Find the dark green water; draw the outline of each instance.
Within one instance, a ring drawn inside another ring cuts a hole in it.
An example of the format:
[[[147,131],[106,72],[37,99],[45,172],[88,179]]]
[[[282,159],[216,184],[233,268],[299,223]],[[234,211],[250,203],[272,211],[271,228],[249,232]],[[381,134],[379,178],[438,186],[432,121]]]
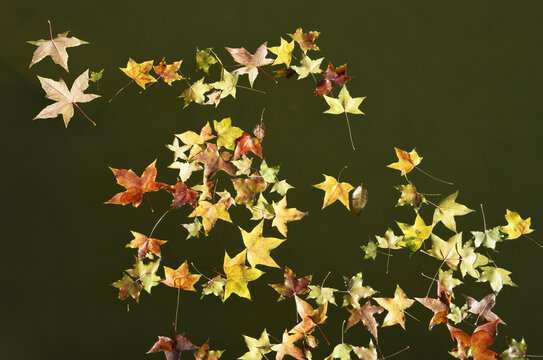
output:
[[[147,233],[170,201],[166,193],[150,195],[157,212],[151,213],[145,203],[138,208],[102,205],[120,189],[107,166],[134,169],[138,174],[156,158],[160,181],[174,183],[177,172],[167,169],[172,155],[165,147],[177,132],[200,129],[205,122],[230,116],[238,126],[249,130],[258,120],[263,106],[268,133],[264,143],[264,156],[270,165],[281,164],[280,176],[297,188],[288,193],[288,205],[310,212],[309,216],[289,226],[288,241],[272,253],[279,264],[291,267],[299,275],[313,274],[316,284],[331,270],[327,285],[342,288],[341,274],[351,276],[362,270],[365,281],[388,298],[398,282],[410,297],[425,295],[428,282],[419,273],[433,274],[440,263],[421,254],[410,259],[403,253],[392,258],[390,272],[385,276],[385,257],[363,262],[359,246],[374,234],[382,235],[395,221],[412,222],[412,209],[394,207],[398,194],[392,187],[403,182],[397,172],[384,167],[395,160],[393,148],[417,149],[424,158],[421,168],[457,184],[452,188],[415,173],[410,177],[423,192],[448,194],[459,188],[459,201],[476,210],[482,202],[489,226],[503,225],[506,208],[517,211],[524,217],[532,217],[533,228],[540,229],[541,202],[540,187],[543,166],[541,160],[543,73],[543,3],[539,1],[508,2],[502,1],[358,1],[348,5],[320,2],[306,6],[281,3],[163,1],[160,6],[151,3],[32,1],[3,5],[0,87],[3,101],[4,139],[4,228],[5,280],[1,331],[2,359],[162,359],[162,354],[144,355],[159,335],[169,335],[175,311],[176,291],[160,285],[127,310],[110,284],[132,265],[133,252],[123,247],[131,238],[129,230]],[[120,70],[130,56],[137,60],[183,59],[182,72],[193,74],[195,48],[215,47],[225,62],[232,63],[222,46],[255,48],[265,41],[271,46],[299,27],[323,32],[318,40],[322,56],[338,65],[348,62],[349,90],[353,96],[368,96],[361,108],[367,114],[350,116],[357,151],[351,151],[344,117],[322,114],[326,104],[312,95],[313,81],[291,79],[275,85],[261,74],[254,85],[268,93],[264,95],[239,89],[237,101],[226,100],[217,108],[192,105],[184,110],[178,97],[185,84],[158,84],[141,94],[134,84],[111,103],[106,101],[128,80]],[[246,351],[241,334],[258,337],[264,327],[276,337],[295,323],[293,301],[276,302],[277,295],[265,284],[282,280],[281,270],[266,268],[266,275],[250,285],[253,302],[233,296],[226,303],[185,293],[181,296],[180,328],[197,345],[209,338],[213,349],[227,349],[222,358],[235,359]],[[530,354],[543,354],[541,342],[541,250],[525,238],[501,244],[499,254],[490,254],[499,266],[510,270],[518,288],[504,287],[494,309],[507,323],[492,349],[499,352],[506,348],[504,335],[527,340]],[[170,240],[164,250],[163,264],[176,267],[187,258],[209,268],[220,268],[225,248],[231,253],[241,246],[239,232],[234,225],[219,222],[208,238],[185,241],[186,208],[168,216],[158,229],[155,237]],[[82,107],[99,124],[95,128],[77,112],[66,131],[60,119],[30,120],[51,101],[45,99],[36,75],[58,79],[61,75],[69,85],[85,69],[105,69],[98,99]],[[431,313],[417,304],[410,310],[421,322],[407,318],[407,333],[397,326],[380,330],[380,346],[387,355],[408,345],[412,347],[396,359],[447,359],[453,346],[445,326],[426,331]],[[347,164],[341,179],[356,184],[363,181],[369,190],[369,204],[359,219],[336,203],[321,212],[322,192],[309,186],[321,181],[323,173],[334,176]],[[28,69],[34,47],[24,42],[48,37],[47,19],[52,21],[54,34],[70,29],[73,35],[91,44],[69,50],[70,75],[48,58]],[[323,329],[334,345],[341,341],[341,323],[348,313],[332,306]],[[483,228],[479,211],[458,219],[458,227],[467,233]],[[359,324],[346,334],[345,342],[366,346],[370,336]],[[479,298],[491,291],[487,283],[459,289]],[[313,358],[327,357],[333,348],[322,341]],[[249,230],[248,214],[241,209],[236,211],[239,225]],[[431,219],[432,208],[428,206],[420,211],[427,223]],[[442,238],[450,234],[441,228]]]

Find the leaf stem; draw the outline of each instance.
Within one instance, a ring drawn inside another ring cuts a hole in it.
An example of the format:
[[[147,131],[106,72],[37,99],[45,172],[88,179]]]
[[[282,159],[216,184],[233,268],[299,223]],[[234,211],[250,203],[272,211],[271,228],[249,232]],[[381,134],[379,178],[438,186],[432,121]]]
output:
[[[393,354],[389,355],[388,356],[379,358],[378,360],[383,360],[394,356],[404,351],[409,349],[411,347],[407,346],[406,347],[398,351]]]
[[[541,248],[543,248],[543,245],[542,245],[534,239],[531,237],[525,234],[521,235],[523,236],[535,243],[535,244]]]
[[[80,107],[76,102],[72,102],[72,104],[76,106],[83,115],[95,126],[96,126],[96,123],[88,116],[87,115]]]
[[[430,174],[415,166],[414,168],[431,178],[437,181],[450,185],[454,185],[454,183],[443,180],[436,177]]]
[[[480,206],[482,215],[484,231],[486,234],[487,230],[486,221],[483,205],[481,202]]]
[[[256,67],[260,70],[266,75],[273,81],[277,84],[279,82],[275,79],[265,71],[259,66]]]
[[[177,301],[175,317],[175,323],[174,330],[177,331],[178,313],[179,309],[180,297],[180,288],[178,288],[177,297]]]
[[[212,281],[212,279],[208,277],[198,270],[198,269],[194,264],[192,261],[191,263],[190,263],[197,272],[209,281]]]
[[[158,225],[166,215],[167,214],[172,211],[170,210],[172,209],[167,209],[169,210],[165,211],[155,224],[152,229],[150,233],[149,238],[152,236],[155,230]]]
[[[258,92],[264,94],[266,94],[266,92],[264,91],[252,88],[241,85],[237,85],[236,83],[235,87],[237,87],[252,91]]]
[[[132,80],[116,92],[115,95],[107,102],[112,102],[113,99],[116,98],[117,95],[127,87],[133,82],[135,81],[133,78]]]
[[[352,133],[348,116],[346,111],[344,111],[348,128],[349,137],[350,139],[351,145],[354,151],[355,149],[356,151],[352,136]]]

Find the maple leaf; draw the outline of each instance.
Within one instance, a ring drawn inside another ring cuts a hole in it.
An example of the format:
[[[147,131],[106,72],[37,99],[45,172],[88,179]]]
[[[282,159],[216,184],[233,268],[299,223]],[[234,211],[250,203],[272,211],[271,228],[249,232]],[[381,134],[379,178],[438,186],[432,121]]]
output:
[[[284,279],[284,283],[272,284],[268,284],[273,288],[280,294],[279,301],[297,294],[304,294],[310,291],[309,290],[308,287],[312,279],[312,275],[308,275],[298,279],[296,278],[296,274],[289,268],[285,266]]]
[[[219,199],[218,204],[224,204],[227,210],[235,203],[234,200],[231,195],[227,190],[223,190],[225,191],[215,193],[220,196],[220,201]]]
[[[272,226],[275,226],[283,236],[287,237],[287,222],[299,220],[308,214],[304,212],[298,210],[294,208],[286,208],[287,204],[286,196],[276,204],[275,201],[272,205],[274,212],[274,218],[272,222]]]
[[[362,347],[354,346],[353,348],[353,352],[358,356],[360,360],[377,360],[378,356],[377,351],[371,339],[370,340],[368,347]]]
[[[168,267],[164,266],[165,278],[166,279],[161,282],[168,286],[177,288],[188,291],[196,291],[194,285],[202,275],[191,274],[188,269],[188,262],[186,261],[182,264],[175,270]]]
[[[502,236],[499,231],[500,227],[498,226],[489,230],[485,230],[484,232],[473,231],[471,232],[474,237],[474,244],[476,247],[483,246],[490,248],[495,249],[496,243],[502,241]]]
[[[209,98],[208,99],[204,104],[205,105],[215,105],[216,108],[220,102],[221,96],[221,91],[214,91],[205,95]]]
[[[158,340],[147,353],[153,353],[163,351],[165,354],[167,360],[178,360],[180,356],[181,351],[188,350],[193,350],[198,348],[188,340],[183,334],[179,334],[172,339],[168,337],[162,336],[158,336]]]
[[[188,232],[187,240],[188,239],[192,237],[196,237],[199,238],[200,231],[202,227],[202,225],[200,221],[196,218],[193,223],[186,224],[182,224],[182,225]]]
[[[243,155],[241,159],[231,161],[236,166],[237,170],[235,175],[237,176],[242,175],[250,175],[251,171],[252,161],[252,159],[247,157],[246,155]]]
[[[200,50],[197,47],[196,52],[196,64],[198,68],[199,69],[203,70],[206,74],[209,74],[209,70],[210,66],[217,63],[217,60],[213,54],[212,49],[213,48],[209,48]]]
[[[497,327],[499,320],[496,320],[477,327],[471,336],[470,336],[463,331],[448,324],[447,325],[452,338],[456,345],[456,346],[450,353],[455,357],[461,359],[465,359],[470,352],[474,359],[475,360],[494,360],[498,357],[496,353],[487,348],[494,342],[497,331]]]
[[[465,206],[456,202],[456,198],[458,195],[458,190],[456,192],[448,196],[439,203],[434,212],[433,224],[436,224],[440,221],[448,228],[456,233],[456,224],[454,216],[460,216],[465,215],[473,211]]]
[[[316,50],[314,51],[320,50],[318,46],[313,41],[319,36],[320,32],[315,31],[311,31],[304,33],[301,27],[296,30],[295,34],[287,34],[294,40],[298,43],[300,47],[304,54],[309,50]]]
[[[234,150],[236,144],[236,140],[243,134],[243,130],[237,127],[231,125],[231,118],[230,117],[222,119],[220,122],[214,120],[214,128],[218,135],[217,140],[217,147],[219,148],[224,147],[230,150]]]
[[[268,183],[260,176],[255,176],[247,179],[241,178],[237,178],[231,179],[235,189],[237,193],[235,200],[236,204],[251,204],[256,196],[266,190]]]
[[[191,159],[196,155],[203,150],[203,146],[205,142],[214,138],[215,138],[215,135],[212,135],[212,129],[208,121],[205,126],[203,126],[199,134],[196,133],[190,130],[180,134],[176,134],[176,137],[183,142],[183,143],[191,148],[190,154],[188,158]]]
[[[174,162],[178,159],[184,160],[188,160],[188,156],[184,153],[193,146],[187,145],[180,146],[179,141],[179,140],[176,136],[172,144],[167,144],[166,147],[173,152],[174,152]]]
[[[202,285],[203,288],[201,298],[202,298],[207,295],[212,294],[221,298],[224,296],[224,286],[226,283],[226,279],[221,276],[222,275],[217,275],[206,283]]]
[[[427,203],[426,199],[425,199],[424,195],[420,194],[412,183],[408,183],[407,185],[402,185],[396,186],[396,189],[401,192],[401,195],[397,202],[397,206],[403,206],[407,204],[412,206],[417,213],[422,203]]]
[[[302,321],[289,331],[291,333],[297,333],[308,334],[312,332],[314,328],[325,321],[327,317],[327,302],[320,306],[316,309],[313,309],[308,303],[301,299],[296,295],[294,295],[297,311],[300,316]]]
[[[460,255],[458,251],[457,245],[461,242],[462,233],[458,233],[449,238],[450,239],[446,241],[434,234],[432,234],[432,248],[427,252],[432,256],[438,259],[446,262],[451,269],[456,270],[460,262]]]
[[[177,73],[180,67],[182,60],[173,63],[169,65],[166,64],[165,58],[163,58],[158,66],[153,66],[154,72],[160,77],[158,78],[163,78],[166,83],[171,86],[171,82],[184,79],[184,77]]]
[[[251,220],[269,219],[273,219],[275,215],[275,212],[272,205],[270,205],[263,195],[262,192],[258,198],[257,202],[253,205],[249,204],[246,205],[249,210],[251,211],[252,215]]]
[[[38,46],[38,47],[34,52],[29,68],[47,56],[51,56],[52,60],[57,64],[63,67],[68,73],[68,54],[66,48],[71,47],[75,47],[80,45],[89,44],[89,43],[74,37],[67,37],[69,31],[57,35],[57,37],[53,39],[51,27],[51,24],[48,20],[50,32],[50,40],[41,39],[36,41],[27,41],[27,43]]]
[[[249,351],[242,356],[237,359],[244,360],[258,360],[262,359],[263,355],[264,355],[272,351],[271,348],[272,348],[266,329],[264,329],[259,339],[254,338],[244,335],[243,334],[244,339]]]
[[[161,257],[160,246],[168,241],[163,240],[159,240],[154,238],[150,238],[140,233],[134,231],[130,231],[134,237],[134,238],[130,243],[125,246],[127,247],[134,248],[138,248],[138,258],[142,259],[147,256],[148,253],[153,253],[160,257]]]
[[[292,52],[294,49],[294,40],[289,43],[281,37],[280,46],[273,47],[269,47],[268,50],[277,56],[272,65],[278,65],[284,63],[289,69],[292,56]]]
[[[166,190],[173,195],[172,206],[171,204],[171,209],[175,209],[180,207],[188,203],[190,203],[195,209],[197,206],[197,202],[196,200],[198,196],[197,192],[188,188],[182,181],[177,181],[176,185],[167,187]]]
[[[240,227],[240,229],[243,239],[244,244],[247,249],[247,259],[252,268],[259,264],[272,267],[279,267],[270,255],[270,251],[277,247],[286,240],[262,236],[264,219],[259,224],[255,226],[251,232],[247,232]]]
[[[363,187],[362,183],[361,185],[356,188],[353,193],[351,201],[352,202],[353,210],[358,217],[366,205],[368,200],[368,193],[367,188]]]
[[[397,244],[403,239],[403,236],[396,236],[393,231],[389,228],[386,230],[384,238],[376,235],[375,236],[379,248],[390,249],[398,249],[402,248]]]
[[[185,108],[193,101],[198,104],[202,104],[205,100],[204,94],[208,91],[212,89],[211,85],[203,82],[204,78],[200,79],[191,85],[186,89],[183,92],[178,98],[184,98],[184,104],[183,108]]]
[[[221,75],[221,79],[219,82],[215,82],[210,84],[214,88],[220,90],[220,99],[226,98],[229,95],[236,99],[236,86],[239,78],[239,74],[235,74],[233,75],[224,69],[222,69]]]
[[[202,163],[204,166],[204,182],[208,182],[211,176],[213,176],[216,172],[221,170],[227,173],[232,176],[236,175],[235,174],[235,169],[232,163],[230,162],[231,158],[231,153],[222,151],[220,153],[218,150],[217,145],[208,143],[206,149],[194,157],[193,161]]]
[[[364,254],[364,259],[371,259],[375,260],[377,253],[378,246],[377,242],[376,242],[370,238],[367,245],[361,245],[361,249],[364,251],[365,255]]]
[[[104,69],[103,69],[98,72],[90,71],[90,74],[89,81],[95,82],[97,84],[98,90],[99,92],[99,80],[102,79]]]
[[[139,206],[145,193],[157,191],[168,185],[163,183],[155,182],[157,171],[155,166],[156,160],[146,167],[146,169],[140,178],[130,169],[130,170],[110,168],[117,180],[118,184],[126,188],[126,191],[118,193],[105,203],[108,204],[117,204],[126,205],[130,203],[135,207]]]
[[[365,98],[365,97],[352,98],[349,93],[345,84],[341,90],[337,99],[329,97],[324,94],[324,98],[330,107],[331,108],[327,110],[323,113],[336,114],[346,113],[359,114],[365,114],[358,108]]]
[[[452,321],[456,324],[460,323],[468,317],[468,313],[467,311],[468,307],[466,303],[461,307],[456,306],[454,303],[451,303],[450,306],[449,314],[447,316],[448,319]]]
[[[305,78],[310,74],[313,74],[323,72],[320,68],[321,63],[324,58],[313,60],[308,57],[309,56],[304,55],[300,62],[300,66],[292,66],[292,68],[298,75],[298,80]]]
[[[191,176],[194,171],[202,170],[203,168],[198,164],[194,162],[193,162],[174,161],[173,163],[168,166],[168,168],[174,169],[178,169],[179,171],[179,177],[181,181],[186,182]]]
[[[373,306],[370,300],[366,300],[368,301],[361,307],[356,308],[352,309],[348,308],[347,310],[351,313],[350,317],[348,320],[345,332],[351,327],[355,325],[360,322],[367,328],[378,342],[378,335],[377,330],[378,324],[374,317],[374,314],[379,314],[386,310],[380,306]]]
[[[254,55],[250,53],[243,47],[239,48],[234,48],[224,47],[230,53],[234,60],[236,62],[244,66],[233,71],[232,73],[241,75],[248,74],[249,80],[251,88],[258,74],[258,70],[262,66],[270,64],[275,60],[266,58],[267,52],[267,43],[263,43],[255,52]]]
[[[123,278],[111,284],[114,287],[119,289],[118,298],[121,300],[125,300],[128,296],[132,296],[138,303],[141,291],[143,288],[140,282],[134,280],[128,275],[124,273]]]
[[[395,293],[394,298],[374,298],[374,300],[388,311],[388,313],[385,318],[382,325],[383,327],[390,326],[396,324],[400,324],[405,330],[405,319],[404,310],[410,307],[414,302],[414,300],[408,298],[398,284]]]
[[[77,103],[82,103],[89,102],[96,98],[100,97],[100,95],[83,93],[88,87],[88,69],[74,81],[70,90],[68,90],[67,86],[63,80],[56,81],[38,76],[41,85],[46,94],[45,97],[56,102],[45,107],[33,120],[48,118],[54,118],[61,114],[66,128],[74,114],[74,105],[78,108],[85,117],[95,125],[96,125],[81,109]]]
[[[150,82],[154,82],[157,80],[153,76],[149,75],[149,71],[150,71],[153,65],[153,60],[143,62],[138,64],[133,59],[129,58],[126,68],[120,68],[126,75],[135,81],[138,85],[144,89],[146,88],[146,84]]]
[[[277,174],[279,171],[280,167],[279,165],[271,167],[267,164],[265,160],[263,160],[261,164],[259,172],[260,172],[260,174],[266,182],[271,183],[276,183],[277,181]]]
[[[472,246],[472,242],[468,241],[463,246],[460,241],[457,246],[457,250],[460,257],[460,264],[459,268],[463,277],[467,274],[475,278],[479,278],[479,273],[475,268],[488,264],[490,260],[485,256],[481,254],[475,252],[475,248]]]
[[[349,305],[355,308],[360,308],[359,299],[366,298],[370,297],[377,292],[369,286],[362,286],[363,282],[362,273],[360,272],[354,276],[349,279],[344,276],[344,280],[347,286],[347,294],[344,295],[343,299],[343,303],[342,308]]]
[[[330,90],[332,89],[333,83],[342,86],[353,77],[345,75],[346,69],[346,64],[338,67],[334,67],[331,62],[330,62],[326,70],[321,73],[326,78],[318,82],[316,89],[313,95],[327,95]]]
[[[200,201],[197,208],[190,214],[187,216],[191,217],[200,216],[202,219],[202,224],[204,228],[205,233],[206,237],[208,233],[214,225],[217,220],[220,219],[231,223],[232,221],[229,214],[226,210],[225,204],[213,204],[207,201]]]
[[[334,177],[323,174],[325,181],[323,182],[312,186],[325,191],[324,201],[322,208],[323,209],[337,200],[340,200],[349,211],[349,192],[354,188],[351,184],[347,183],[339,183]]]
[[[136,261],[133,268],[127,270],[122,279],[111,285],[119,289],[119,293],[118,296],[120,300],[123,300],[129,296],[131,296],[138,302],[141,291],[144,289],[149,293],[151,293],[151,288],[159,284],[160,278],[156,274],[160,264],[160,257],[157,260],[146,263],[136,257]]]
[[[511,360],[515,359],[528,360],[528,356],[526,354],[527,350],[527,346],[523,337],[520,342],[512,338],[507,338],[508,345],[508,349],[500,354],[500,359],[505,360]]]
[[[429,330],[431,330],[434,325],[442,323],[448,323],[448,316],[450,309],[450,304],[451,296],[444,291],[439,294],[437,299],[427,297],[423,298],[419,298],[415,297],[415,301],[416,300],[427,308],[433,311],[434,315],[431,320],[429,324]]]
[[[338,289],[323,286],[319,285],[309,285],[308,287],[310,291],[306,299],[314,299],[318,305],[322,305],[325,303],[329,303],[333,304],[337,306],[335,301],[334,292],[338,292]]]
[[[408,153],[401,149],[395,147],[396,154],[398,158],[398,162],[387,165],[387,167],[399,170],[401,171],[401,176],[403,176],[410,172],[413,168],[419,164],[423,158],[418,155],[415,149]]]
[[[466,299],[466,305],[470,308],[467,310],[471,313],[478,315],[478,317],[487,322],[491,322],[500,318],[490,310],[495,306],[496,296],[493,292],[483,298],[479,302],[470,296],[464,295]],[[506,324],[501,319],[499,323]]]
[[[250,136],[249,134],[243,133],[240,137],[235,140],[237,144],[234,154],[234,160],[238,159],[244,155],[252,151],[256,155],[262,158],[262,148],[259,140]]]
[[[528,234],[534,231],[534,229],[530,229],[531,218],[528,218],[524,221],[517,212],[514,212],[507,209],[506,212],[505,219],[509,223],[505,226],[500,227],[500,231],[508,236],[505,240],[511,239],[515,239],[521,236],[521,235]]]
[[[276,192],[282,196],[285,196],[288,190],[294,188],[294,187],[287,183],[286,180],[280,180],[282,181],[275,182],[271,190],[271,192]]]
[[[209,340],[205,340],[207,341],[201,346],[193,352],[194,356],[196,360],[214,360],[219,359],[224,351],[225,350],[210,350],[209,344]]]
[[[245,266],[245,263],[247,250],[245,249],[233,258],[230,258],[226,251],[225,255],[223,267],[225,273],[227,277],[225,287],[223,302],[233,293],[234,293],[241,297],[251,300],[250,293],[248,289],[248,282],[253,281],[260,277],[264,273],[260,270]]]
[[[329,356],[324,359],[327,360],[331,360],[335,359],[346,360],[350,360],[351,358],[350,353],[353,349],[353,346],[349,344],[343,343],[342,343],[335,346],[332,352]]]
[[[430,237],[433,229],[434,224],[426,226],[425,223],[418,213],[417,214],[414,224],[415,225],[411,225],[397,222],[397,224],[400,228],[404,235],[404,239],[400,241],[399,246],[407,247],[410,251],[415,252],[421,247],[423,242]]]
[[[444,291],[452,297],[454,296],[453,288],[463,283],[461,281],[453,277],[453,270],[444,271],[440,269],[439,270],[437,289],[438,295]]]
[[[517,286],[511,279],[508,275],[512,273],[505,269],[492,266],[485,266],[481,268],[482,272],[481,276],[479,277],[478,282],[489,282],[491,286],[495,293],[498,293],[502,289],[503,285]]]
[[[299,360],[309,360],[304,354],[294,343],[304,337],[304,334],[298,333],[290,334],[285,330],[282,337],[282,342],[279,344],[273,345],[271,349],[276,352],[276,360],[282,360],[285,355],[289,355]]]

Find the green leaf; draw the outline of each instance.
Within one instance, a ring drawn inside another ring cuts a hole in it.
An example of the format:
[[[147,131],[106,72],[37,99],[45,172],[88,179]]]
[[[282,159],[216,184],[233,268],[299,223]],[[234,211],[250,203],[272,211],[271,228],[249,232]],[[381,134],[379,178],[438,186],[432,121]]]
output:
[[[477,281],[482,282],[488,281],[496,294],[502,289],[503,285],[517,286],[511,279],[508,275],[512,273],[511,272],[502,268],[491,266],[486,266],[481,268],[483,272]]]
[[[260,167],[260,174],[267,183],[273,183],[277,182],[277,176],[276,176],[279,171],[280,166],[269,167],[266,162],[267,161],[263,160]]]
[[[528,360],[528,357],[526,356],[527,348],[524,337],[520,342],[512,338],[507,338],[509,348],[500,355],[500,359],[505,360],[520,359],[524,360]]]

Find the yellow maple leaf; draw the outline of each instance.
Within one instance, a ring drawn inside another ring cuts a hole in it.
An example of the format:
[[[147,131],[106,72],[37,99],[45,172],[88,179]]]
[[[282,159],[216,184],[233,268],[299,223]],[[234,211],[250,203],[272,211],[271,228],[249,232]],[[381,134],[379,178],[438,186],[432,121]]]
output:
[[[166,63],[165,58],[163,58],[158,66],[153,66],[154,71],[158,76],[163,78],[166,83],[171,86],[171,82],[184,79],[184,77],[177,73],[180,67],[182,60],[173,63],[168,65]]]
[[[323,174],[325,181],[321,183],[312,186],[325,191],[324,201],[323,204],[322,209],[331,204],[337,200],[340,200],[348,210],[350,209],[349,204],[349,192],[354,188],[351,184],[342,182],[343,183],[339,183],[334,177]]]
[[[126,68],[120,68],[127,76],[131,78],[140,86],[145,90],[146,83],[156,81],[154,77],[148,74],[150,70],[153,65],[153,60],[143,62],[138,64],[132,59],[130,57]]]
[[[292,56],[292,52],[294,49],[294,40],[289,43],[281,37],[281,45],[278,47],[270,47],[267,49],[278,57],[275,60],[272,65],[276,65],[284,63],[287,67],[290,67]]]
[[[286,223],[292,221],[298,220],[304,217],[307,213],[298,210],[294,208],[286,208],[287,204],[286,196],[278,203],[273,202],[272,206],[274,211],[274,218],[272,222],[272,226],[275,226],[283,236],[287,237],[287,227]]]
[[[433,221],[434,225],[441,221],[446,227],[455,232],[456,232],[456,224],[454,216],[460,216],[465,215],[473,211],[473,210],[455,201],[458,194],[458,190],[456,192],[448,196],[439,203],[434,212]]]
[[[399,246],[403,246],[408,248],[412,251],[417,251],[421,246],[424,241],[429,238],[434,226],[434,224],[426,226],[426,224],[418,213],[413,226],[405,223],[396,222],[404,234],[404,239],[398,243]]]
[[[193,217],[200,216],[202,219],[202,223],[206,236],[218,219],[221,219],[228,222],[232,222],[229,214],[224,203],[213,204],[207,201],[199,201],[198,206],[188,217]]]
[[[272,267],[279,267],[270,255],[270,251],[280,245],[280,244],[286,240],[262,236],[264,219],[257,225],[256,225],[250,233],[245,231],[241,227],[239,228],[242,234],[244,244],[247,249],[247,259],[251,266],[254,267],[259,264]]]
[[[226,149],[233,150],[235,149],[236,144],[235,140],[239,138],[243,134],[243,130],[237,127],[231,125],[231,118],[223,118],[220,122],[214,120],[214,128],[218,135],[217,142],[217,148],[225,147]]]
[[[398,162],[387,165],[387,167],[399,170],[401,171],[401,177],[408,173],[416,166],[420,163],[423,158],[418,155],[415,149],[408,153],[406,151],[399,149],[395,147],[396,154],[398,158]]]
[[[250,292],[247,286],[248,282],[255,280],[261,276],[263,272],[255,268],[245,266],[245,263],[247,250],[244,250],[233,258],[230,258],[226,251],[223,266],[224,271],[227,278],[224,291],[224,295],[223,302],[233,293],[234,293],[241,297],[251,300]]]
[[[390,326],[396,324],[400,324],[405,330],[405,319],[404,310],[410,307],[415,301],[408,298],[402,289],[401,289],[398,284],[395,293],[394,298],[373,298],[377,303],[388,311],[388,313],[385,318],[382,325],[383,327]]]
[[[185,103],[183,108],[185,108],[193,101],[198,104],[202,104],[205,100],[204,94],[208,91],[212,89],[211,85],[203,82],[204,77],[191,85],[186,89],[183,92],[178,98],[184,98],[184,103]]]
[[[523,220],[517,212],[511,211],[507,209],[506,212],[505,218],[508,223],[506,226],[499,227],[501,232],[509,236],[505,239],[516,239],[522,235],[530,233],[534,231],[534,229],[530,229],[531,217]]]
[[[365,114],[359,110],[359,106],[365,98],[365,97],[352,98],[349,93],[345,85],[344,84],[341,90],[337,99],[324,95],[324,98],[330,107],[331,108],[327,110],[323,113],[336,114],[346,113],[359,114]]]

